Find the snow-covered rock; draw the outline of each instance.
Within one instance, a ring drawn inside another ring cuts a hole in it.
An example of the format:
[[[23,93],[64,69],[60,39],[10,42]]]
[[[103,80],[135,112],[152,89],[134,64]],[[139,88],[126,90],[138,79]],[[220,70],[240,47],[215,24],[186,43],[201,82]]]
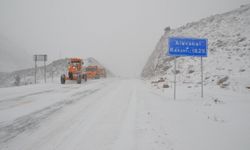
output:
[[[188,37],[207,38],[208,40],[208,57],[203,58],[204,70],[204,84],[214,85],[234,90],[243,89],[245,90],[247,86],[250,86],[250,13],[250,5],[244,5],[237,9],[223,14],[216,15],[202,19],[200,21],[189,23],[176,29],[170,29],[168,26],[165,30],[165,32],[157,44],[155,49],[149,58],[142,72],[141,77],[156,81],[163,77],[169,83],[173,82],[174,76],[174,58],[166,55],[168,45],[167,41],[169,37],[174,36]],[[200,57],[178,57],[177,60],[177,84],[191,84],[195,86],[200,83],[201,74],[200,61]]]

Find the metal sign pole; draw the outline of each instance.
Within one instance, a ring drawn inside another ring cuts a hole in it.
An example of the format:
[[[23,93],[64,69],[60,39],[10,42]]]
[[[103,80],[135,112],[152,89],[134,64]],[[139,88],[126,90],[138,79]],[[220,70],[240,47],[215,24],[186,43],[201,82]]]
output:
[[[203,98],[203,60],[201,56],[201,98]]]
[[[51,73],[52,77],[52,83],[53,81],[53,72],[54,74],[53,69]]]
[[[175,56],[174,63],[174,101],[176,98],[176,58]]]
[[[36,85],[36,80],[37,68],[37,64],[36,55],[35,57],[35,76],[34,81],[35,79],[35,83]]]
[[[46,84],[46,61],[44,59],[44,78]]]

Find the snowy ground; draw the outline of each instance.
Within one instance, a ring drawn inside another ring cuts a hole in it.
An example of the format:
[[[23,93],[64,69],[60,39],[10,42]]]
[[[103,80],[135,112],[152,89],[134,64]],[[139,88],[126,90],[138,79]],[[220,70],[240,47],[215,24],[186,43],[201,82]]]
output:
[[[173,88],[156,90],[149,84],[141,80],[135,79],[103,79],[101,80],[94,80],[78,85],[73,83],[62,85],[55,83],[6,88],[0,88],[0,149],[17,150],[85,150],[193,150],[236,150],[234,149],[246,150],[250,150],[250,91],[240,92],[233,92],[228,90],[211,87],[205,87],[205,98],[200,99],[199,87],[195,88],[186,88],[179,86],[177,93],[177,99],[173,101]]]

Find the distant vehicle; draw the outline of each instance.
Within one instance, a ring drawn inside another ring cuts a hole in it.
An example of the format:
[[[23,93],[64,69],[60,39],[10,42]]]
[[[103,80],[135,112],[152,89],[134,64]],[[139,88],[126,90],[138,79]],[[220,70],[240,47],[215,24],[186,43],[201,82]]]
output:
[[[99,68],[98,70],[100,77],[106,78],[106,72],[105,68]]]
[[[99,67],[97,66],[89,66],[85,68],[87,69],[86,70],[87,78],[92,79],[100,79],[100,74]]]
[[[80,84],[83,78],[84,79],[86,83],[87,79],[87,73],[86,75],[83,71],[83,65],[84,63],[82,59],[78,58],[70,58],[68,62],[68,64],[67,75],[63,74],[62,76],[61,74],[61,84],[65,84],[66,80],[76,80],[78,84]]]

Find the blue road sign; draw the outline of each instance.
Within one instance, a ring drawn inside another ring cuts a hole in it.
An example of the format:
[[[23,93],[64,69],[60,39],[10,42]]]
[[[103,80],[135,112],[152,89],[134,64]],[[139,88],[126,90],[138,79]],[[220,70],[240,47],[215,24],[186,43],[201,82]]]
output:
[[[174,37],[170,37],[168,40],[168,50],[167,55],[172,56],[188,56],[203,57],[207,57],[207,39],[191,38],[184,38]]]

